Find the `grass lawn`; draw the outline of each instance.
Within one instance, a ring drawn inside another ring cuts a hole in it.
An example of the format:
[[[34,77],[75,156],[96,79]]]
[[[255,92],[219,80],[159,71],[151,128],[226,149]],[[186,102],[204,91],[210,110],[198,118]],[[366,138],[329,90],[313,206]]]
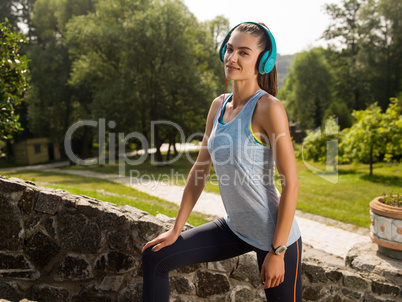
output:
[[[52,172],[24,170],[22,171],[14,171],[0,172],[0,174],[9,177],[17,177],[26,180],[30,180],[40,185],[53,188],[67,190],[73,194],[80,195],[80,194],[88,196],[104,201],[113,203],[117,205],[129,205],[145,211],[153,215],[160,213],[164,214],[170,217],[175,217],[177,213],[178,209],[177,205],[149,195],[129,187],[106,180],[78,176]],[[189,217],[188,222],[195,226],[203,224],[211,220],[211,217],[193,212]],[[113,195],[106,195],[101,193],[103,192],[114,193]]]
[[[383,163],[375,163],[373,170],[373,176],[369,176],[369,164],[360,164],[338,165],[338,172],[334,174],[331,166],[325,173],[325,165],[313,162],[304,162],[298,159],[297,166],[299,181],[299,195],[297,209],[306,212],[353,224],[362,227],[369,228],[370,223],[369,204],[373,198],[386,193],[402,193],[402,163],[391,164]],[[130,175],[130,169],[133,176],[145,177],[163,181],[170,180],[171,184],[184,185],[193,163],[184,155],[180,159],[168,166],[160,166],[152,165],[149,159],[141,165],[133,166],[126,166],[126,175]],[[65,167],[65,169],[82,169],[106,173],[120,173],[118,164],[100,166],[77,166]],[[206,185],[205,190],[211,192],[220,193],[214,170],[212,165],[210,179]],[[188,152],[189,158],[195,161],[198,151]],[[318,173],[308,169],[307,163],[324,172]],[[281,191],[278,173],[276,170],[275,181],[277,188]],[[338,177],[332,182],[325,179],[332,174]]]
[[[385,193],[402,193],[402,163],[392,164],[380,163],[374,164],[373,176],[369,176],[369,164],[338,165],[337,180],[331,182],[326,179],[333,172],[332,167],[325,173],[325,165],[312,162],[306,163],[298,159],[297,166],[299,181],[299,195],[297,209],[306,212],[353,224],[361,227],[370,228],[369,204],[372,199]],[[48,183],[55,187],[67,190],[75,194],[82,194],[119,204],[125,203],[130,204],[154,215],[159,212],[163,213],[165,207],[169,217],[175,217],[177,206],[163,201],[122,185],[96,179],[83,179],[77,176],[58,175],[48,174],[44,172],[15,172],[13,176],[29,179]],[[160,166],[152,165],[149,159],[140,165],[131,166],[125,165],[125,172],[128,177],[131,169],[131,176],[143,177],[147,180],[157,180],[179,185],[185,184],[189,172],[197,156],[198,150],[187,153],[188,157],[183,155],[175,162],[168,166]],[[62,169],[80,169],[103,173],[110,173],[115,174],[119,173],[119,164],[107,164],[102,166],[95,165],[91,166],[70,166]],[[117,192],[121,195],[134,196],[138,197],[138,202],[135,206],[131,200],[123,198],[115,201],[112,197],[99,194],[96,190],[100,188],[112,192]],[[210,179],[206,184],[205,191],[220,193],[214,170],[212,165]],[[277,189],[281,191],[278,173],[276,170],[275,182]],[[324,172],[318,173],[308,169],[307,163]],[[197,225],[201,223],[188,221],[192,224]],[[6,175],[11,175],[8,171]]]

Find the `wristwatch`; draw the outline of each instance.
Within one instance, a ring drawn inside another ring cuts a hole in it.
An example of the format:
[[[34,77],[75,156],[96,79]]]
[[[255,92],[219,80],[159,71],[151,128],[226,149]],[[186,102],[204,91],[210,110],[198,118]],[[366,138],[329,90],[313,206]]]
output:
[[[274,248],[273,244],[271,244],[271,246],[273,250],[276,255],[280,255],[284,253],[287,249],[287,247],[285,246],[279,246],[278,248]]]

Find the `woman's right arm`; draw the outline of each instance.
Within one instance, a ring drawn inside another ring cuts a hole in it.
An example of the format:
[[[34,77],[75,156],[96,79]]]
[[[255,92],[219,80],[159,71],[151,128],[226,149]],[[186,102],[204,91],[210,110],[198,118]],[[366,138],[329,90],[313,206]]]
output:
[[[204,188],[209,176],[212,161],[207,146],[209,137],[212,131],[214,118],[222,102],[223,97],[221,96],[213,101],[210,108],[207,119],[205,133],[202,142],[200,151],[187,179],[182,198],[181,203],[174,225],[171,230],[162,234],[150,241],[143,247],[142,252],[144,252],[148,247],[155,245],[152,249],[153,251],[157,251],[165,247],[174,243],[180,235],[181,232],[189,216]]]

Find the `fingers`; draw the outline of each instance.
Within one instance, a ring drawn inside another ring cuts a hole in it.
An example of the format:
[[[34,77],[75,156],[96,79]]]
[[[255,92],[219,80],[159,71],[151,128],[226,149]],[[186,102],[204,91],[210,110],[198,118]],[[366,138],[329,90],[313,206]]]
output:
[[[267,274],[263,273],[263,271],[262,270],[261,277],[263,284],[263,288],[265,289],[275,287],[280,285],[284,280],[284,275],[278,275],[274,276]]]
[[[142,252],[143,254],[145,250],[154,245],[158,245],[159,243],[163,241],[163,239],[162,239],[158,237],[146,243],[142,250]],[[154,249],[155,247],[151,250],[155,251]]]

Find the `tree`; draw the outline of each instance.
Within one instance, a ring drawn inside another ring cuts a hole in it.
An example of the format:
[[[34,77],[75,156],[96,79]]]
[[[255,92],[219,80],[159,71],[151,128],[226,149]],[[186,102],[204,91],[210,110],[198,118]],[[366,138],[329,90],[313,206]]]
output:
[[[23,130],[19,122],[19,116],[15,112],[16,107],[22,102],[24,93],[29,87],[29,77],[28,62],[26,56],[21,56],[19,52],[22,43],[25,43],[25,38],[19,34],[14,33],[10,29],[10,25],[6,18],[6,23],[0,23],[0,106],[1,110],[0,121],[0,140],[9,140],[13,138],[13,133]]]
[[[351,128],[345,129],[342,132],[343,137],[340,146],[344,153],[344,157],[342,161],[346,161],[351,158],[356,161],[369,163],[370,167],[370,175],[373,175],[373,164],[375,160],[380,160],[381,156],[387,161],[392,161],[392,159],[400,159],[402,155],[402,108],[401,103],[397,99],[393,99],[389,107],[385,113],[381,113],[381,108],[375,103],[371,104],[366,110],[353,111],[352,115],[354,116],[355,121]]]
[[[402,17],[402,6],[399,0],[344,0],[341,5],[331,4],[326,5],[326,10],[334,22],[323,32],[323,39],[337,42],[330,45],[326,54],[335,75],[335,97],[346,103],[349,108],[360,110],[375,102],[379,103],[383,110],[387,108],[390,98],[395,96],[401,90],[402,80],[402,26],[400,21]]]
[[[402,82],[402,23],[402,5],[400,1],[390,0],[378,0],[380,1],[369,0],[366,5],[362,8],[361,17],[363,37],[361,42],[362,46],[359,55],[359,60],[366,70],[365,74],[367,79],[369,89],[372,95],[372,99],[377,101],[384,111],[388,106],[391,97],[396,97],[401,88]]]
[[[91,118],[88,106],[90,96],[84,85],[77,90],[68,85],[71,69],[71,62],[68,48],[64,40],[66,22],[75,15],[86,14],[93,8],[92,0],[77,0],[73,1],[59,0],[37,0],[34,6],[32,21],[36,28],[35,32],[36,36],[31,42],[27,55],[31,60],[30,67],[32,71],[32,89],[27,93],[26,100],[27,105],[29,130],[36,136],[46,136],[52,141],[63,145],[65,135],[69,127],[78,120]],[[90,156],[89,148],[92,143],[92,130],[87,126],[79,129],[75,134],[74,149],[83,158]]]
[[[342,50],[338,51],[336,44],[331,45],[328,50],[327,55],[335,74],[335,97],[345,101],[349,108],[362,109],[365,107],[364,83],[364,73],[357,62],[357,56],[361,46],[360,42],[362,33],[361,23],[358,17],[361,6],[361,0],[344,0],[341,5],[331,4],[326,4],[325,8],[327,13],[331,17],[333,21],[324,32],[322,37],[327,40],[335,40]]]
[[[205,32],[204,27],[198,24],[195,18],[180,1],[155,1],[151,3],[131,2],[119,2],[109,6],[106,2],[96,6],[96,12],[73,18],[67,26],[67,41],[74,61],[70,83],[73,86],[89,83],[93,93],[91,108],[94,117],[118,121],[115,131],[130,132],[138,129],[145,137],[150,138],[150,130],[151,121],[166,120],[179,124],[187,135],[191,132],[204,130],[205,117],[211,101],[217,90],[216,83],[215,67],[209,64],[210,56],[205,53],[205,45],[212,45],[212,37]],[[162,143],[168,142],[173,145],[178,138],[177,131],[166,127],[156,126],[153,138],[157,149],[157,160],[162,161],[160,150]],[[122,16],[121,11],[127,12]],[[140,4],[141,10],[137,9]]]
[[[321,122],[324,116],[324,112],[331,102],[332,96],[332,77],[329,66],[323,54],[323,48],[314,48],[314,49],[296,54],[283,88],[281,89],[279,97],[286,101],[285,105],[291,119],[296,121],[300,121],[300,125],[302,129],[316,128],[321,125]]]

